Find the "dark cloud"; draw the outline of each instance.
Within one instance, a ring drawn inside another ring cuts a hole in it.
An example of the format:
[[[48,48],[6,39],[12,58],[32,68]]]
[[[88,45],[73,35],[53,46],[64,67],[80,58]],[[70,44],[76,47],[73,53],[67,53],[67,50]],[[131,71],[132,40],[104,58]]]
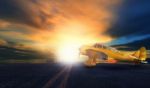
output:
[[[146,48],[146,49],[150,49],[150,45],[149,47],[150,43],[149,40],[150,42],[150,38],[146,38],[146,39],[136,41],[126,44],[114,45],[112,46],[118,48],[116,49],[125,50],[136,50],[143,46],[147,47]]]
[[[29,2],[29,0],[24,0],[26,1],[20,0],[0,0],[0,19],[1,19],[13,22],[25,24],[36,27],[39,27],[40,25],[35,19],[36,16],[32,15],[34,12],[33,12]]]
[[[10,25],[9,25],[5,27],[0,27],[0,33],[3,32],[17,32],[25,34],[31,34],[31,31],[32,29],[28,27],[24,26],[18,26],[17,24],[17,26],[13,24],[12,24]]]
[[[29,60],[40,59],[45,60],[43,59],[50,61],[52,61],[54,56],[53,54],[49,52],[49,55],[44,54],[40,52],[36,52],[38,51],[28,49],[28,50],[23,49],[19,49],[11,47],[4,46],[0,46],[0,60],[3,61],[15,60],[13,61],[18,60],[25,61]]]
[[[150,40],[150,35],[148,34],[143,35],[139,34],[131,34],[133,35],[123,36],[125,37],[120,37],[116,39],[115,39],[110,43],[107,45],[116,45],[125,44],[132,43],[132,42],[144,40],[149,38]]]
[[[143,35],[148,34],[150,33],[150,24],[149,26],[150,20],[150,7],[149,5],[150,1],[148,0],[124,0],[120,9],[118,12],[118,16],[116,17],[118,17],[116,21],[112,27],[108,31],[108,33],[112,36],[117,37],[129,35],[136,33],[143,34]]]

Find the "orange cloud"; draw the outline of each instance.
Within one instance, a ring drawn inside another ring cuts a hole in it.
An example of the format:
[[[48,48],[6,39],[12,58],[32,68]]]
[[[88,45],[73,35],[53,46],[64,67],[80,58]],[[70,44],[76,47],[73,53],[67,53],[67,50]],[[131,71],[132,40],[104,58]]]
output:
[[[1,20],[0,21],[0,28],[4,28],[9,26],[10,24],[11,23]]]
[[[20,18],[24,22],[13,24],[18,26],[25,27],[27,31],[30,31],[30,33],[26,33],[10,32],[5,33],[6,36],[14,36],[14,34],[16,38],[29,40],[35,42],[34,44],[28,43],[32,46],[39,49],[43,50],[48,49],[46,50],[52,49],[56,50],[56,53],[58,53],[62,47],[74,46],[75,44],[75,47],[78,51],[79,46],[83,45],[84,44],[89,44],[99,42],[103,43],[111,41],[113,38],[103,33],[111,26],[112,22],[115,18],[115,15],[112,9],[120,5],[120,0],[113,0],[109,1],[103,0],[34,0],[34,2],[31,0],[21,0],[16,2],[19,4],[17,4],[26,14],[25,18],[28,20],[25,20],[21,18]],[[36,28],[31,26],[32,25],[36,25]]]
[[[6,41],[2,39],[0,39],[0,45],[7,45],[7,41]]]
[[[94,42],[107,42],[111,40],[112,39],[110,36],[106,35],[104,35],[104,32],[111,26],[111,22],[114,20],[115,16],[114,11],[113,13],[112,8],[119,6],[121,0],[106,1],[104,0],[64,0],[46,0],[44,1],[40,0],[36,0],[36,3],[32,3],[32,9],[39,13],[40,17],[43,19],[41,25],[44,26],[41,30],[43,30],[36,33],[30,36],[37,41],[43,42],[47,42],[51,41],[51,45],[53,42],[57,42],[57,40],[64,40],[62,39],[64,36],[69,37],[73,37],[77,36],[83,38],[82,40],[89,38],[90,41],[95,40]]]

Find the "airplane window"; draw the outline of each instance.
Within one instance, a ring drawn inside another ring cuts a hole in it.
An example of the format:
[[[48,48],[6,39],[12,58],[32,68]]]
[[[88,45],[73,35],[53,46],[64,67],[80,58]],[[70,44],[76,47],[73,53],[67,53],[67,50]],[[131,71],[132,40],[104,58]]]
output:
[[[102,47],[105,49],[107,49],[107,47],[105,46]]]
[[[111,50],[111,48],[103,45],[101,44],[96,43],[96,44],[93,45],[93,47],[98,48],[102,48]]]
[[[97,48],[102,48],[102,45],[100,44],[96,44],[98,43],[94,44],[94,47]]]
[[[98,48],[102,48],[102,47],[99,43]]]

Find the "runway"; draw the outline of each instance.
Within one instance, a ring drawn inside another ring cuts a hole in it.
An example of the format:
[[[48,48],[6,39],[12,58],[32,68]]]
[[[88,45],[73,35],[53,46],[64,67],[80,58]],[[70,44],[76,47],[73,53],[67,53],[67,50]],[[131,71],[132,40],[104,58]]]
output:
[[[54,63],[48,63],[46,64],[0,64],[0,88],[150,88],[150,65],[143,65],[137,66],[121,64],[101,64],[97,66],[94,68],[89,68],[83,67],[85,66],[81,64],[69,66],[65,65],[62,65]]]

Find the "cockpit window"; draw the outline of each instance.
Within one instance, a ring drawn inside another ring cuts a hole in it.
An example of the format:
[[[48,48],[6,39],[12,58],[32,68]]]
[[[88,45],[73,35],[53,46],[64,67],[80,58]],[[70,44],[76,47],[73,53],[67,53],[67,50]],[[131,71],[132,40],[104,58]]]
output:
[[[97,48],[101,48],[108,49],[108,47],[98,43],[94,44],[94,47]]]
[[[102,47],[105,49],[107,49],[107,47],[105,46]]]
[[[103,45],[98,43],[97,43],[93,45],[95,46],[93,47],[98,48],[103,48]]]
[[[118,52],[118,50],[114,48],[102,45],[102,44],[97,43],[92,46],[96,48],[101,48],[110,50],[116,52]]]

